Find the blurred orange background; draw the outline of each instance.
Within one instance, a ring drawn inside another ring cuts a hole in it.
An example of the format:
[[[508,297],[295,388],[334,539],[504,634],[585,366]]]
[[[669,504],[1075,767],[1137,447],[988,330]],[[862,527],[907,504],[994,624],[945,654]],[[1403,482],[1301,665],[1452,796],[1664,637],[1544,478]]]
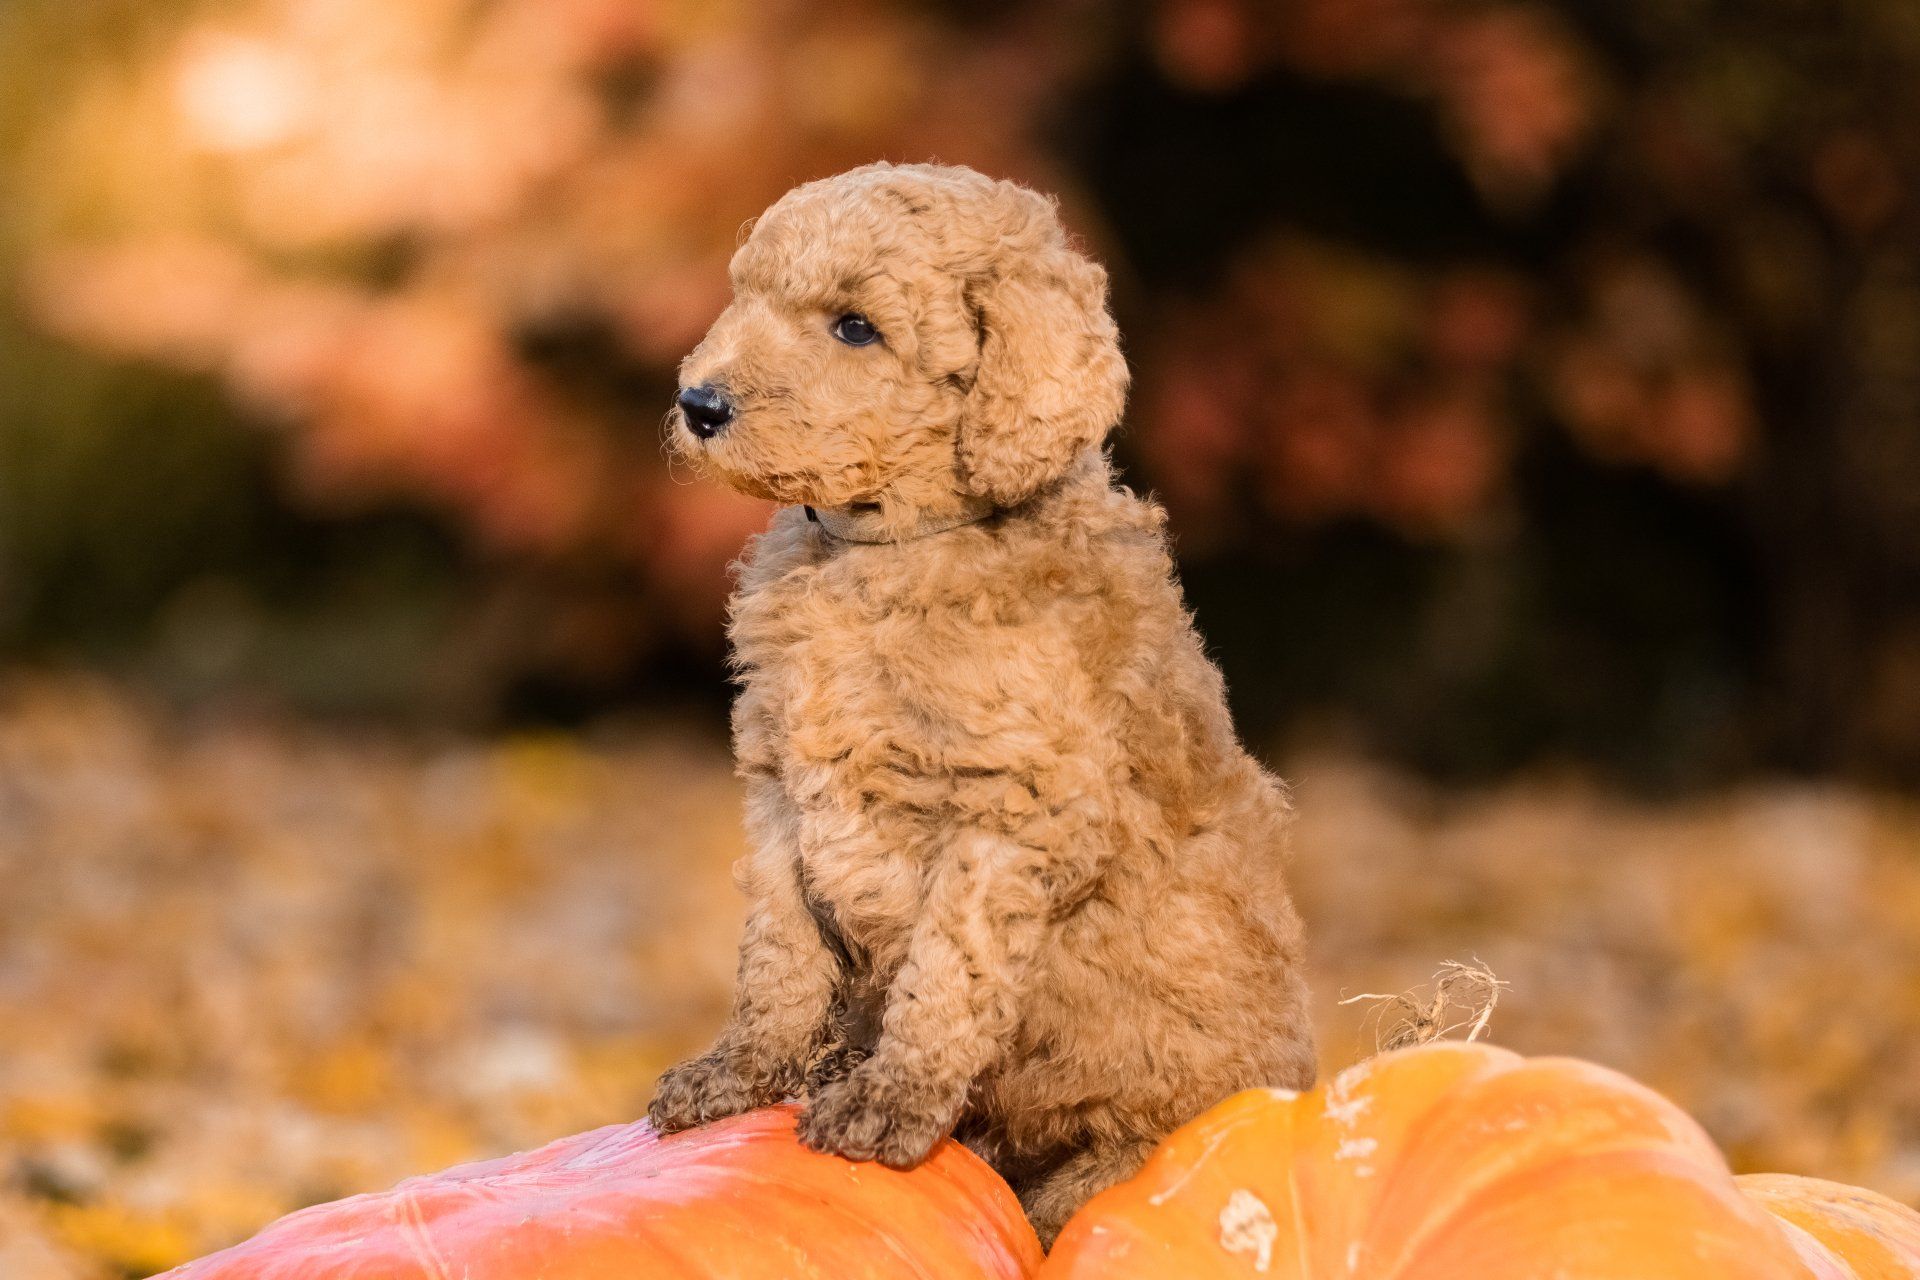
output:
[[[671,471],[659,446],[677,362],[725,302],[725,265],[744,223],[792,184],[876,158],[962,162],[1059,193],[1074,230],[1109,265],[1136,386],[1117,457],[1171,511],[1184,578],[1249,740],[1300,785],[1299,879],[1333,1067],[1368,1048],[1345,992],[1403,989],[1474,953],[1510,980],[1493,1032],[1516,1049],[1581,1053],[1637,1073],[1692,1107],[1740,1163],[1920,1191],[1920,127],[1920,7],[1895,0],[1329,0],[872,0],[17,0],[0,15],[0,906],[0,1274],[42,1280],[139,1275],[232,1239],[291,1206],[638,1111],[658,1068],[709,1033],[726,999],[736,906],[724,880],[740,838],[722,737],[724,568],[767,510]]]

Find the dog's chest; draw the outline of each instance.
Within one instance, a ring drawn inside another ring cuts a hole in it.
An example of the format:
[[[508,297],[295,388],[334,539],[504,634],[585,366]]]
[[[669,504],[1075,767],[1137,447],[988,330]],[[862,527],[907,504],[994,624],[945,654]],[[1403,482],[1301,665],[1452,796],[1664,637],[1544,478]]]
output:
[[[922,736],[928,719],[921,657],[914,652],[925,617],[897,607],[859,576],[804,565],[735,599],[732,630],[742,687],[734,712],[735,751],[746,771],[775,780],[797,841],[803,884],[817,915],[844,940],[856,961],[885,971],[897,964],[921,902],[925,871],[941,827],[944,789]]]
[[[824,798],[837,784],[892,762],[901,750],[912,753],[913,717],[927,712],[923,649],[928,633],[925,611],[906,608],[867,578],[830,565],[802,565],[734,601],[731,632],[742,688],[735,712],[736,749],[745,765],[777,773],[799,795]]]

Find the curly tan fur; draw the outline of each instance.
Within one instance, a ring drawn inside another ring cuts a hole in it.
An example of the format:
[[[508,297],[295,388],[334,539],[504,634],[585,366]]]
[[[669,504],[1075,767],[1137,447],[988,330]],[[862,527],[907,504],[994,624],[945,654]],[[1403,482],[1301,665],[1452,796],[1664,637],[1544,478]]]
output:
[[[1009,1177],[1045,1238],[1088,1196],[1134,1170],[1159,1138],[1220,1098],[1249,1085],[1307,1086],[1314,1075],[1297,920],[1282,879],[1290,809],[1285,792],[1236,742],[1218,672],[1206,658],[1175,585],[1160,509],[1115,485],[1100,443],[1121,415],[1127,381],[1101,269],[1071,248],[1048,199],[962,168],[875,165],[795,189],[761,218],[731,265],[736,298],[683,368],[683,383],[722,387],[738,407],[726,429],[702,441],[674,414],[672,446],[698,467],[743,490],[789,503],[858,508],[893,542],[843,542],[791,506],[746,551],[730,627],[741,684],[733,721],[753,852],[736,871],[751,902],[733,1014],[711,1052],[664,1075],[650,1113],[663,1130],[692,1126],[794,1094],[806,1097],[802,1137],[819,1150],[909,1167],[953,1131]],[[846,311],[865,314],[883,337],[863,348],[837,342],[832,323]],[[988,517],[922,537],[915,533],[989,503]]]

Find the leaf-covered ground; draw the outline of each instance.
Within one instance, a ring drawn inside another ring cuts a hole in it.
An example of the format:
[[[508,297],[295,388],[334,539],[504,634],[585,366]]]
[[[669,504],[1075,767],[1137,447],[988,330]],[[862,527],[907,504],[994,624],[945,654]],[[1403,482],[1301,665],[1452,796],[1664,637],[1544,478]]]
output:
[[[724,1008],[738,913],[727,870],[740,848],[735,791],[722,743],[702,730],[621,730],[580,737],[410,738],[225,719],[182,724],[94,686],[44,682],[11,685],[0,699],[0,1275],[10,1280],[94,1280],[147,1273],[242,1236],[281,1211],[640,1112],[656,1071],[709,1034]],[[1541,777],[1486,793],[1453,795],[1335,756],[1290,761],[1301,812],[1294,880],[1312,933],[1325,1067],[1341,1067],[1368,1051],[1378,1030],[1342,995],[1417,987],[1442,960],[1478,957],[1510,983],[1491,1025],[1494,1039],[1522,1051],[1576,1053],[1621,1068],[1669,1093],[1707,1124],[1738,1167],[1825,1174],[1920,1199],[1920,804],[1841,788],[1774,783],[1664,806],[1630,802],[1573,779]]]

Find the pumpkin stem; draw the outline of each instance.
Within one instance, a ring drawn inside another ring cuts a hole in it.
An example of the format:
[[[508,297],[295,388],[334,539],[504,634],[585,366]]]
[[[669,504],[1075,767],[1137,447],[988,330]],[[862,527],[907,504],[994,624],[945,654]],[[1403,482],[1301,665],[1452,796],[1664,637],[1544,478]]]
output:
[[[1338,1001],[1342,1005],[1371,1001],[1374,1007],[1367,1020],[1373,1028],[1376,1052],[1385,1052],[1426,1043],[1463,1031],[1465,1041],[1475,1041],[1486,1031],[1502,990],[1509,986],[1475,957],[1471,964],[1448,959],[1434,973],[1431,996],[1423,1001],[1416,990],[1400,994],[1362,993]]]

